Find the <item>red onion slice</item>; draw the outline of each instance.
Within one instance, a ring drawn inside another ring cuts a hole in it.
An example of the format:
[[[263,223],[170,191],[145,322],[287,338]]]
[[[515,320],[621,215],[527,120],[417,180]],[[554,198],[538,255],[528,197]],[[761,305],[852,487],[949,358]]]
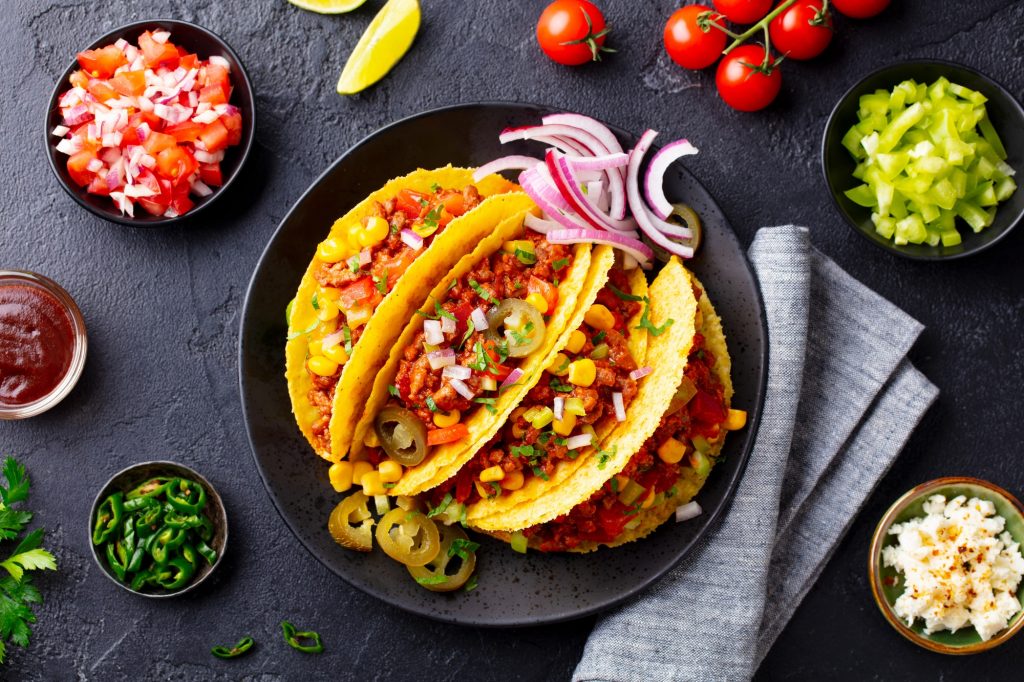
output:
[[[612,153],[600,140],[588,132],[580,128],[566,125],[540,125],[505,129],[499,136],[499,140],[502,144],[516,140],[529,140],[534,139],[538,136],[555,136],[578,143],[584,147],[592,156]]]
[[[575,450],[592,445],[593,440],[593,434],[586,433],[567,438],[566,447],[570,450]]]
[[[610,152],[622,152],[623,148],[616,137],[606,125],[599,121],[585,115],[570,113],[560,113],[546,116],[541,119],[543,125],[564,125],[580,129],[597,139]]]
[[[468,385],[463,382],[461,379],[452,379],[448,380],[454,390],[461,396],[471,401],[475,395]]]
[[[546,234],[556,230],[564,229],[564,226],[551,220],[540,218],[532,214],[527,214],[524,219],[524,225],[530,229],[543,234]]]
[[[664,177],[669,166],[674,162],[683,157],[697,154],[698,150],[686,139],[681,139],[670,143],[661,148],[652,158],[645,173],[644,186],[646,198],[651,211],[660,219],[667,220],[673,211],[673,207],[664,194]]]
[[[532,157],[521,155],[511,155],[496,159],[477,168],[473,175],[474,182],[478,182],[488,175],[508,170],[527,169],[534,167],[539,163],[538,159]]]
[[[702,508],[696,501],[692,501],[677,508],[675,512],[675,519],[677,523],[686,521],[697,517],[702,514]]]
[[[324,337],[321,343],[324,349],[330,348],[343,342],[345,335],[345,328],[341,328],[336,331]]]
[[[653,368],[649,366],[645,366],[634,370],[629,373],[629,378],[634,380],[638,380],[650,374],[653,370]]]
[[[623,251],[635,258],[645,267],[649,265],[654,255],[653,251],[644,243],[636,239],[615,233],[597,230],[576,229],[564,230],[551,231],[545,236],[550,243],[568,244],[585,243],[606,244]]]
[[[567,229],[585,229],[590,226],[583,221],[577,219],[551,202],[549,198],[538,182],[534,180],[529,176],[524,177],[528,171],[520,176],[520,183],[524,191],[541,209],[548,217]]]
[[[510,373],[501,383],[498,390],[503,390],[517,382],[524,374],[523,370],[519,368],[515,368]]]
[[[577,170],[606,170],[628,166],[629,155],[622,152],[616,153],[599,156],[575,158],[570,158],[570,165]]]
[[[649,129],[643,134],[630,154],[626,186],[628,203],[642,231],[655,243],[671,253],[684,258],[692,258],[694,252],[691,247],[680,244],[669,239],[658,229],[654,222],[655,219],[640,196],[640,189],[639,170],[645,155],[658,132]]]
[[[418,235],[410,229],[406,228],[401,231],[400,236],[401,241],[414,250],[417,251],[423,248],[424,241],[423,238]]]
[[[617,422],[624,422],[626,419],[626,414],[624,405],[623,394],[620,392],[615,392],[612,394],[614,410]]]
[[[548,150],[545,159],[556,186],[566,199],[580,215],[596,228],[618,232],[635,232],[636,224],[632,219],[617,220],[608,215],[603,214],[582,190],[580,180],[573,171],[566,157],[552,150]]]
[[[448,367],[454,365],[456,358],[454,351],[449,348],[428,353],[426,356],[431,369],[435,370]]]
[[[444,338],[439,321],[427,319],[423,323],[423,330],[425,343],[436,346],[444,343]]]
[[[473,310],[470,315],[470,319],[472,320],[475,330],[480,331],[488,330],[489,326],[486,315],[483,310],[484,309],[478,307]]]
[[[451,366],[446,366],[442,372],[442,377],[449,379],[456,379],[464,381],[470,379],[472,372],[471,368],[458,365],[449,365]]]
[[[541,201],[534,200],[540,205],[549,205],[555,209],[571,212],[572,208],[555,186],[554,182],[544,162],[538,162],[533,168],[525,170],[519,177],[520,184],[529,195],[537,194]]]

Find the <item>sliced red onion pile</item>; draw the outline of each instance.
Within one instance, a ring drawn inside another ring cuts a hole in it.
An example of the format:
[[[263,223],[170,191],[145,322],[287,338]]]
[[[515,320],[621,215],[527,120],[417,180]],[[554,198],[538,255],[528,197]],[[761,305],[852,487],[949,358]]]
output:
[[[624,150],[613,132],[598,120],[578,114],[564,113],[542,117],[541,125],[505,129],[498,137],[501,143],[530,139],[548,145],[543,159],[520,155],[502,156],[478,168],[474,176],[476,180],[495,172],[520,170],[519,183],[544,213],[541,217],[527,216],[525,223],[528,228],[545,234],[548,242],[566,244],[582,243],[607,244],[622,251],[645,268],[651,266],[654,253],[644,238],[668,252],[687,259],[693,256],[690,230],[667,221],[673,209],[664,192],[664,176],[671,164],[682,157],[698,153],[697,149],[685,139],[670,142],[653,155],[641,182],[640,169],[658,132],[647,130],[632,150]]]

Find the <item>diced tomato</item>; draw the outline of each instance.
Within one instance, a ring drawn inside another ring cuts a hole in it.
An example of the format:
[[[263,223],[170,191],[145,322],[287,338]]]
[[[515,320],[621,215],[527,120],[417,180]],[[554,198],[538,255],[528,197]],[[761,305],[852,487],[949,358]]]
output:
[[[398,192],[396,199],[396,205],[397,209],[403,211],[407,217],[416,218],[420,216],[424,209],[424,203],[427,201],[425,196],[411,190],[403,189]]]
[[[87,192],[93,194],[108,196],[111,191],[104,178],[96,174],[88,185]]]
[[[501,358],[497,350],[497,345],[494,341],[487,339],[483,344],[484,349],[493,364],[489,364],[486,373],[501,381],[508,377],[512,369],[504,365],[500,364]]]
[[[142,51],[144,60],[147,66],[155,69],[162,66],[172,69],[176,68],[179,64],[180,60],[180,55],[176,47],[169,42],[161,44],[153,39],[151,34],[148,30],[139,36],[139,47]]]
[[[162,125],[162,120],[153,113],[151,112],[140,112],[133,113],[129,118],[128,125],[133,127],[137,127],[143,123],[145,123],[149,125],[151,129],[156,129]]]
[[[200,133],[199,138],[205,146],[207,151],[213,153],[225,149],[228,145],[228,131],[224,124],[219,119],[205,126],[202,132]]]
[[[135,182],[157,193],[151,196],[138,198],[137,202],[149,213],[156,216],[162,216],[167,210],[170,205],[172,197],[171,185],[169,181],[159,179],[147,169],[142,169]]]
[[[452,193],[446,195],[442,200],[445,209],[453,216],[461,216],[465,211],[465,204],[464,199],[461,193],[452,192]]]
[[[146,139],[143,145],[148,153],[155,156],[162,151],[176,146],[178,141],[171,135],[153,131]]]
[[[621,504],[615,504],[610,508],[602,507],[598,510],[597,517],[597,521],[604,539],[608,541],[619,536],[628,521],[628,517],[624,515]]]
[[[229,70],[222,66],[214,64],[206,64],[205,69],[205,86],[221,86],[227,92],[230,87],[230,79]]]
[[[183,183],[173,190],[169,208],[174,210],[178,215],[182,215],[186,213],[194,207],[194,203],[189,195],[189,187],[187,183]]]
[[[199,164],[199,176],[201,181],[209,186],[216,187],[223,185],[223,176],[219,163],[214,163],[210,164]]]
[[[223,87],[219,85],[211,85],[202,88],[199,93],[199,102],[206,102],[212,105],[223,104],[228,102],[227,94]]]
[[[169,126],[164,129],[165,133],[174,137],[180,143],[193,142],[198,139],[204,128],[203,124],[196,123],[190,120],[185,121]]]
[[[197,170],[198,165],[191,153],[181,146],[174,146],[161,151],[156,155],[157,164],[156,168],[160,175],[168,179],[175,185],[184,182]]]
[[[722,402],[718,401],[711,395],[703,391],[698,391],[688,406],[688,410],[692,418],[697,421],[709,425],[724,422],[728,415],[727,410]]]
[[[87,88],[89,79],[89,77],[83,70],[79,70],[72,73],[69,79],[73,87]]]
[[[143,94],[146,88],[145,73],[142,69],[137,71],[128,71],[122,72],[114,76],[110,83],[114,90],[122,95],[129,96],[139,96]]]
[[[88,82],[87,91],[102,102],[117,97],[118,93],[107,81],[98,79],[93,79]]]
[[[338,299],[339,306],[344,310],[348,310],[359,304],[372,298],[376,291],[371,277],[367,276],[359,279],[342,289]]]
[[[237,145],[241,143],[243,126],[241,113],[237,111],[232,113],[223,115],[220,119],[228,130],[228,145]]]
[[[527,293],[540,293],[544,297],[548,307],[548,314],[553,312],[558,301],[558,289],[550,283],[533,276],[531,276],[527,284]]]
[[[198,55],[186,53],[180,55],[179,66],[187,70],[190,70],[198,67],[199,63]],[[179,53],[183,50],[179,47]]]
[[[85,50],[77,55],[77,60],[81,67],[93,78],[110,78],[118,67],[128,63],[123,52],[113,44],[102,48],[94,50]]]
[[[459,423],[449,427],[428,431],[427,438],[427,446],[434,446],[454,442],[461,440],[469,435],[468,427],[463,423]]]
[[[470,496],[473,490],[473,479],[464,468],[456,482],[455,497],[455,501],[461,504],[465,502]]]
[[[69,157],[67,163],[67,169],[73,181],[79,186],[84,187],[90,184],[95,174],[87,169],[88,164],[93,160],[97,158],[95,151],[87,150],[83,150]]]

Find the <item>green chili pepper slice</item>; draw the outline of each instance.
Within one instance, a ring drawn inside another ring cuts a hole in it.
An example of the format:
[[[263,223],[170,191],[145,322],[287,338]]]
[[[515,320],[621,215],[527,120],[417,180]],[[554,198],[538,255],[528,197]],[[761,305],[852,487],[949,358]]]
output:
[[[115,535],[120,528],[123,516],[123,493],[117,492],[106,498],[101,504],[98,510],[93,533],[92,540],[95,545],[101,545]]]
[[[141,484],[132,490],[128,492],[126,497],[130,500],[138,498],[154,498],[162,494],[167,487],[174,479],[169,477],[154,477]]]
[[[312,631],[296,631],[295,626],[288,621],[282,621],[281,625],[283,635],[285,640],[292,648],[305,653],[322,653],[324,649],[319,633]]]
[[[159,506],[159,502],[155,499],[151,497],[138,497],[128,499],[124,503],[123,507],[124,511],[129,512],[137,511],[137,510],[154,506]]]
[[[166,567],[158,572],[156,576],[156,584],[168,590],[175,590],[180,588],[187,584],[194,574],[194,569],[192,565],[182,557],[178,556],[169,560]]]
[[[184,544],[181,548],[181,556],[192,566],[194,571],[198,566],[198,555],[196,549],[190,544]]]
[[[217,552],[201,540],[196,546],[196,549],[201,556],[211,565],[215,564],[217,557]]]
[[[188,515],[180,514],[175,511],[169,511],[164,516],[164,523],[169,527],[181,529],[188,529],[201,527],[203,524],[199,515],[195,514]]]
[[[123,546],[120,540],[116,541],[110,542],[106,545],[106,556],[108,564],[120,581],[124,582],[127,568],[128,558]]]
[[[201,484],[184,479],[177,478],[168,485],[166,492],[168,502],[177,510],[185,514],[196,514],[205,506],[206,500],[205,488]]]
[[[150,581],[153,576],[152,571],[143,571],[135,574],[135,575],[132,579],[130,586],[134,591],[140,591],[146,583]]]
[[[211,653],[218,658],[227,659],[235,658],[244,654],[250,650],[254,644],[253,638],[246,636],[241,639],[234,647],[216,646],[211,649]]]

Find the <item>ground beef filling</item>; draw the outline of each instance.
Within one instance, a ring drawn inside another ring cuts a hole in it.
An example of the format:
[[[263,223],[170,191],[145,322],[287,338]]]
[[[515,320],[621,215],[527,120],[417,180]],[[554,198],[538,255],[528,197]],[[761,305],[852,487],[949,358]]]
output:
[[[436,236],[442,233],[452,219],[476,207],[483,200],[475,186],[469,185],[461,190],[435,188],[432,194],[421,194],[403,190],[399,197],[375,203],[369,217],[377,216],[385,219],[390,227],[389,235],[379,243],[369,247],[369,264],[360,266],[357,262],[320,263],[312,275],[322,287],[343,289],[342,299],[375,309],[383,299],[385,293],[393,288],[399,277]],[[308,400],[322,415],[311,425],[314,444],[321,451],[330,449],[329,425],[336,386],[340,376],[340,371],[331,377],[321,377],[307,369],[313,384],[307,395]],[[425,238],[422,249],[414,250],[401,240],[401,230],[423,224],[436,219],[437,230]],[[351,346],[356,346],[366,326],[361,325],[351,330]]]
[[[456,364],[472,368],[472,375],[464,382],[474,394],[473,400],[463,397],[452,386],[449,379],[442,377],[442,369],[432,369],[429,364],[423,330],[419,331],[405,349],[396,375],[391,403],[412,411],[426,426],[428,432],[438,428],[433,421],[435,410],[430,407],[431,401],[436,411],[460,410],[464,422],[471,408],[484,409],[476,400],[498,397],[498,391],[484,391],[482,384],[484,377],[491,377],[500,384],[522,359],[505,357],[502,343],[496,341],[485,332],[474,331],[467,336],[471,312],[478,307],[486,311],[502,299],[524,299],[530,292],[548,291],[549,312],[553,310],[557,300],[557,282],[559,277],[564,277],[572,263],[573,253],[571,246],[549,244],[541,234],[529,232],[519,239],[532,241],[536,261],[527,265],[514,254],[499,251],[484,259],[469,272],[458,278],[444,296],[440,306],[456,320],[456,331],[447,334],[441,347],[452,348],[456,351]]]
[[[669,493],[680,477],[681,467],[688,466],[687,458],[676,464],[668,464],[657,456],[658,447],[670,437],[685,441],[697,435],[713,440],[723,436],[722,424],[727,416],[724,389],[713,369],[716,358],[705,346],[704,336],[696,334],[685,373],[699,391],[681,410],[663,417],[656,431],[633,456],[619,475],[636,481],[648,490],[652,488],[658,493]],[[547,523],[524,530],[524,534],[542,551],[566,551],[586,542],[611,543],[625,530],[625,526],[640,513],[639,502],[629,505],[620,503],[618,485],[613,478],[587,500],[573,508],[570,512]]]

